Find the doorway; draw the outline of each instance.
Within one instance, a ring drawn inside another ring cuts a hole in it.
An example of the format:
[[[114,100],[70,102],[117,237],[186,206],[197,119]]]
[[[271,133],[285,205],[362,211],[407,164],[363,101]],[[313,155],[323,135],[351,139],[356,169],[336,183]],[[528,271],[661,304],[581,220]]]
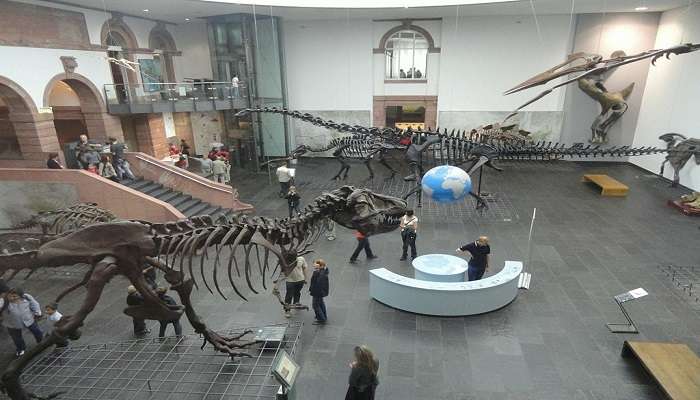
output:
[[[414,105],[401,105],[397,106],[386,106],[385,111],[386,118],[385,125],[387,127],[393,127],[401,129],[406,129],[410,128],[414,130],[421,129],[421,130],[425,128],[425,107]]]

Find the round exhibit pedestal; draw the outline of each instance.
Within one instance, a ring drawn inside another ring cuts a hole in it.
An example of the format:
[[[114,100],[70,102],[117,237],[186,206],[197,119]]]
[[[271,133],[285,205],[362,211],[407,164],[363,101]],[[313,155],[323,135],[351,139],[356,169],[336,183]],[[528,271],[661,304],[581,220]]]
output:
[[[414,279],[435,282],[465,282],[465,274],[468,268],[468,263],[463,259],[455,256],[442,254],[427,254],[415,258],[412,262],[414,270]]]

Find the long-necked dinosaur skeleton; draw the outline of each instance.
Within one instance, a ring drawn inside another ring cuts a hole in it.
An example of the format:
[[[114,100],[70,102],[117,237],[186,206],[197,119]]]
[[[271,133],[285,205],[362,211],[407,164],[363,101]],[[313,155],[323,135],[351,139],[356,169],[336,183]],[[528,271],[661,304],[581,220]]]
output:
[[[65,225],[66,230],[40,235],[0,250],[0,275],[21,270],[28,271],[84,263],[92,266],[81,281],[60,294],[59,299],[82,287],[86,289],[85,299],[77,312],[65,316],[55,325],[54,331],[36,346],[8,365],[2,376],[2,390],[14,400],[26,400],[32,397],[20,384],[19,375],[32,359],[51,346],[80,338],[79,329],[98,302],[105,286],[114,276],[125,276],[144,296],[144,305],[127,307],[124,312],[128,315],[139,319],[174,320],[184,313],[196,332],[203,336],[205,345],[210,342],[217,351],[234,356],[250,356],[242,349],[257,342],[242,339],[248,332],[235,337],[222,337],[208,327],[194,309],[191,299],[192,288],[198,286],[194,275],[199,275],[204,286],[213,294],[212,284],[220,296],[226,298],[220,286],[221,275],[226,275],[232,288],[241,298],[246,299],[236,283],[244,280],[251,291],[258,294],[254,281],[260,280],[266,290],[266,276],[271,276],[274,284],[272,291],[285,310],[306,306],[284,304],[277,287],[284,280],[297,256],[311,252],[310,247],[325,229],[327,217],[347,228],[359,230],[368,235],[390,232],[398,227],[399,220],[406,210],[406,202],[400,199],[349,186],[344,186],[331,192],[322,194],[309,204],[298,217],[279,219],[241,215],[220,224],[205,216],[169,223],[150,223],[142,221],[122,221],[100,222],[85,220],[86,225],[74,230],[72,225]],[[163,303],[145,281],[141,270],[146,263],[161,270],[171,289],[178,293],[182,306],[170,307]],[[75,208],[53,213],[58,220],[72,214]]]

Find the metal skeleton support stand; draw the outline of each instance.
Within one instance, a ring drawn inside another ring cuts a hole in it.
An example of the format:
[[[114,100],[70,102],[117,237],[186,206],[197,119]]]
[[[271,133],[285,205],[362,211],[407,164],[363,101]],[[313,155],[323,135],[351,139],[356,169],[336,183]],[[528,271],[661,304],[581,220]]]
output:
[[[610,331],[614,333],[639,333],[631,318],[623,306],[623,303],[616,299],[615,300],[628,323],[610,323],[606,324]]]
[[[532,244],[532,238],[534,226],[536,215],[536,208],[533,208],[533,212],[528,238],[528,250],[527,261],[524,268],[529,268],[531,262]],[[525,289],[529,289],[531,281],[531,273],[523,271],[519,277],[518,284],[518,288]]]

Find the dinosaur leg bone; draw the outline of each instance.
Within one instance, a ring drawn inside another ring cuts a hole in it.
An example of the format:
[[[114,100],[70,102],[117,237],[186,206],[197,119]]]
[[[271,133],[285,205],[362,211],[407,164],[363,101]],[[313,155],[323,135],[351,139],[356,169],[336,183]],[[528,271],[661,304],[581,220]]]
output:
[[[75,314],[64,316],[55,326],[53,333],[40,342],[37,346],[28,351],[21,357],[11,362],[5,370],[2,376],[2,389],[12,400],[28,400],[34,396],[25,391],[18,380],[24,368],[36,357],[52,345],[65,343],[66,337],[76,340],[81,336],[79,330],[88,314],[93,311],[99,300],[105,286],[118,272],[117,260],[111,256],[107,256],[95,265],[86,286],[87,294],[80,308]]]

